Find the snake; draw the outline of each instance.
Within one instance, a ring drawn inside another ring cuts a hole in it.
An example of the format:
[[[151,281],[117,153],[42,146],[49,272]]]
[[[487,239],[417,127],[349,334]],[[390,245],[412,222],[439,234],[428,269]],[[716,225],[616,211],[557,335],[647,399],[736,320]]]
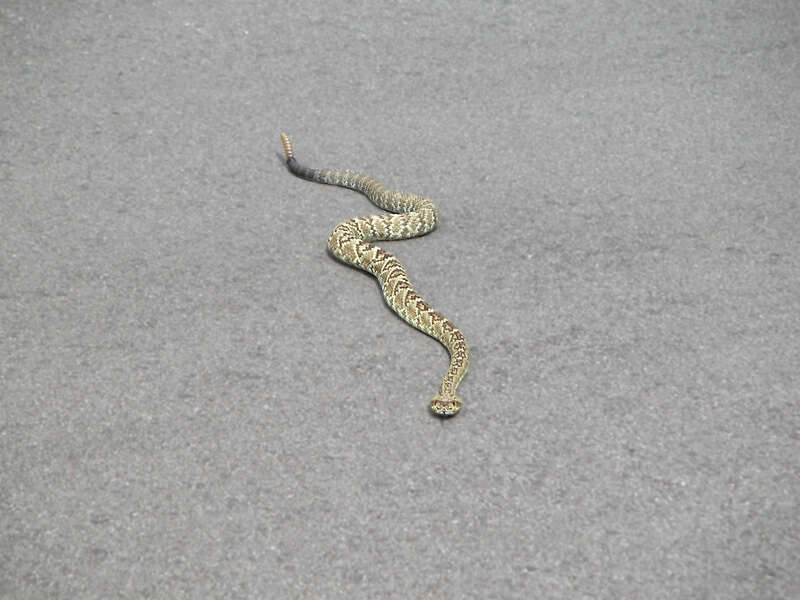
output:
[[[336,225],[328,238],[328,246],[333,255],[341,261],[372,274],[379,282],[386,302],[396,314],[412,326],[439,341],[450,353],[450,364],[442,380],[439,392],[430,400],[430,409],[436,416],[451,417],[462,409],[462,398],[456,394],[456,389],[467,372],[469,365],[470,351],[464,335],[453,323],[431,307],[412,286],[407,272],[397,258],[370,242],[409,239],[427,234],[435,228],[439,219],[439,210],[432,201],[422,196],[391,190],[374,178],[347,170],[312,169],[299,164],[295,157],[289,136],[282,132],[281,139],[289,171],[300,178],[319,183],[338,186],[361,192],[378,208],[394,213],[352,218]]]

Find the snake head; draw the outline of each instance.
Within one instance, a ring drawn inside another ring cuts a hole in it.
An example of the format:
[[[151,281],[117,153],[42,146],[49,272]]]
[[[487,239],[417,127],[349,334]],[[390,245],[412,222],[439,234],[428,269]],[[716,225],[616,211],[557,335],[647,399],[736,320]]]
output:
[[[455,395],[444,396],[439,393],[432,398],[430,405],[432,412],[439,416],[446,417],[453,416],[460,411],[462,404],[461,398]]]

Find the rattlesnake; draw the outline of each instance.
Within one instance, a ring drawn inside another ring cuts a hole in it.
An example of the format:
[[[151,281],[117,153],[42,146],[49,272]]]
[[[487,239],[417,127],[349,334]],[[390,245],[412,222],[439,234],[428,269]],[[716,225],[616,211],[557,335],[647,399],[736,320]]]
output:
[[[427,304],[413,288],[403,267],[395,257],[368,242],[405,239],[424,235],[436,227],[439,215],[437,207],[429,200],[420,196],[392,191],[371,177],[347,171],[313,169],[300,165],[294,156],[290,140],[286,134],[280,134],[288,168],[295,175],[315,182],[341,186],[361,192],[377,207],[396,213],[354,218],[337,225],[329,236],[328,245],[333,254],[340,260],[373,274],[380,283],[387,303],[405,321],[442,343],[450,353],[450,365],[443,379],[439,393],[431,399],[430,408],[436,415],[453,416],[461,409],[462,401],[454,392],[467,371],[469,363],[469,349],[463,334],[447,319]]]

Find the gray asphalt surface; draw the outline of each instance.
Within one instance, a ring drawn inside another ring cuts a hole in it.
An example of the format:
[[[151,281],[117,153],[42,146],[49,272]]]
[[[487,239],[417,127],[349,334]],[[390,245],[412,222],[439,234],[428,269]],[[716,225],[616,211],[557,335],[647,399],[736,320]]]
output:
[[[491,3],[203,2],[0,2],[0,598],[81,598],[800,598],[800,117],[800,8],[796,2],[699,2]],[[442,223],[429,237],[383,245],[403,261],[421,294],[463,330],[474,352],[460,416],[442,422],[425,408],[447,366],[447,351],[391,314],[371,276],[341,264],[326,252],[326,237],[336,222],[375,210],[360,194],[293,178],[282,161],[279,132],[291,133],[297,157],[311,167],[355,169],[438,202]]]

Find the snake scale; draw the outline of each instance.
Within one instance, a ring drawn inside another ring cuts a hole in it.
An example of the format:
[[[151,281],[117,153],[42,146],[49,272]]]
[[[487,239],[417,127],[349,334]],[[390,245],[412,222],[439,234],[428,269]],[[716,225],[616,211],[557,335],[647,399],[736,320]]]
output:
[[[415,291],[403,266],[393,255],[370,243],[374,241],[407,239],[423,235],[435,229],[439,216],[438,209],[428,198],[390,190],[374,178],[349,171],[313,169],[300,165],[295,158],[289,136],[280,134],[289,170],[296,176],[320,183],[340,186],[361,192],[377,207],[395,213],[353,218],[338,224],[329,236],[328,245],[333,254],[342,261],[369,272],[378,279],[387,303],[406,322],[442,343],[450,353],[450,365],[443,379],[439,393],[430,402],[431,411],[440,416],[452,416],[459,412],[463,403],[455,390],[468,370],[470,350],[463,334],[452,322],[436,311]]]

